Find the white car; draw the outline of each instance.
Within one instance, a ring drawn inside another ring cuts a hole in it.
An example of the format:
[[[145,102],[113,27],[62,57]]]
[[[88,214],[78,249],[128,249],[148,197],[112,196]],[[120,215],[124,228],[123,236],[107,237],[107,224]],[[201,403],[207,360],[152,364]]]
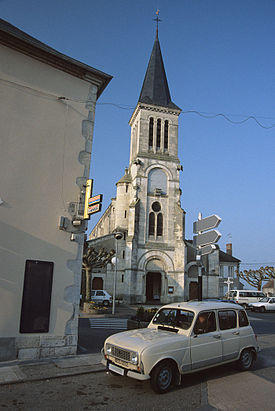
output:
[[[92,301],[96,303],[102,304],[105,306],[110,306],[108,305],[112,303],[112,297],[107,291],[103,290],[92,290],[91,293],[91,301]]]
[[[258,311],[262,312],[271,311],[275,310],[275,297],[264,297],[266,298],[262,298],[259,302],[249,304],[249,308],[253,311]]]
[[[204,302],[191,302],[175,303],[167,305],[158,310],[147,328],[132,330],[115,334],[107,338],[102,349],[103,357],[102,361],[108,371],[117,375],[126,376],[140,380],[150,380],[153,390],[158,393],[163,393],[169,390],[172,384],[180,384],[182,375],[233,361],[237,361],[240,369],[247,370],[251,368],[257,357],[258,348],[255,336],[244,309],[236,304],[202,301]]]

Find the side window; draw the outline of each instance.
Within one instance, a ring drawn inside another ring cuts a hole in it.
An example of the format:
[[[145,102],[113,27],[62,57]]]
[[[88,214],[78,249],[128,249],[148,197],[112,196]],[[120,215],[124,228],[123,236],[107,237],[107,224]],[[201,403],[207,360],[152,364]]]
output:
[[[219,322],[220,330],[224,330],[229,329],[236,328],[237,324],[237,319],[236,312],[232,310],[228,310],[226,311],[219,311],[218,315],[219,319]]]
[[[216,323],[215,312],[211,311],[209,312],[203,312],[198,315],[194,328],[194,332],[195,334],[199,334],[211,332],[216,331]]]
[[[239,311],[239,327],[244,327],[248,325],[249,325],[248,319],[245,311]]]
[[[97,294],[95,295],[100,296],[104,296],[104,292],[102,291],[97,291]]]
[[[95,296],[95,291],[91,291],[91,296]]]

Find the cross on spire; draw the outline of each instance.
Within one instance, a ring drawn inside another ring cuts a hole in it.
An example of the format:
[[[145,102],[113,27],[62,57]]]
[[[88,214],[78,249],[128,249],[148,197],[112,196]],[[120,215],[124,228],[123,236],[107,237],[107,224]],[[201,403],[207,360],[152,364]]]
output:
[[[158,28],[159,22],[163,21],[159,18],[159,14],[160,10],[158,8],[156,12],[157,17],[154,19],[152,20],[155,21],[156,21],[156,39],[158,39]]]

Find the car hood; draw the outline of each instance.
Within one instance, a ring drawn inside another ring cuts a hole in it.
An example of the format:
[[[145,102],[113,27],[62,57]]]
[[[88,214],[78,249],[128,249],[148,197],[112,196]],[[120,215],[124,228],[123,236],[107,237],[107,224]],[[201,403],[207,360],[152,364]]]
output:
[[[168,331],[156,329],[145,328],[143,329],[137,329],[114,334],[108,338],[107,338],[106,342],[107,342],[125,349],[138,351],[140,352],[148,346],[152,347],[152,344],[157,345],[164,345],[173,343],[183,339],[187,339],[188,338],[184,335]]]

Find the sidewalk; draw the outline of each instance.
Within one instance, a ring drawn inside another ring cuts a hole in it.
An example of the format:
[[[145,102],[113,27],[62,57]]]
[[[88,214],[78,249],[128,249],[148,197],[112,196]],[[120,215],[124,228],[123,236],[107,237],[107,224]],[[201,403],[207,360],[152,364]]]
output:
[[[36,381],[61,377],[92,373],[105,371],[105,367],[101,364],[101,353],[95,353],[93,354],[82,354],[68,357],[56,358],[49,358],[37,360],[21,361],[17,360],[6,362],[0,362],[0,385],[11,384],[30,381]],[[81,312],[79,318],[90,318],[94,317],[98,318],[102,317],[121,318],[129,318],[136,313],[136,307],[121,304],[116,306],[116,311],[115,315],[110,314],[88,314]]]
[[[30,381],[36,381],[48,379],[91,373],[101,372],[105,371],[105,367],[101,363],[101,356],[100,352],[95,354],[79,355],[60,358],[55,358],[32,361],[13,361],[0,363],[0,385],[11,384]]]

